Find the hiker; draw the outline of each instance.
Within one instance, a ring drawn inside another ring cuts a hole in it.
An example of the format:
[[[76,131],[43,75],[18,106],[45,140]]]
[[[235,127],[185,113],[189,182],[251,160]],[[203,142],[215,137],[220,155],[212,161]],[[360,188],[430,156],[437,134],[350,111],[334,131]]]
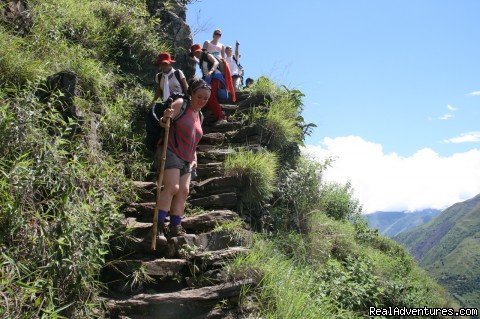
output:
[[[206,107],[211,111],[216,121],[214,125],[223,124],[227,122],[226,117],[218,100],[218,93],[221,89],[225,90],[226,86],[225,79],[222,73],[218,69],[221,62],[218,60],[211,54],[207,52],[198,44],[191,45],[190,55],[198,61],[204,80],[211,85],[211,94]]]
[[[190,84],[189,89],[189,94],[190,98],[180,98],[173,101],[170,108],[165,110],[163,116],[159,122],[165,124],[168,118],[176,118],[180,111],[185,100],[187,104],[183,114],[172,125],[169,132],[167,153],[164,168],[163,183],[164,187],[160,194],[159,202],[160,206],[158,213],[158,232],[157,239],[166,243],[166,238],[164,232],[164,224],[166,216],[170,215],[169,237],[184,236],[186,233],[181,224],[184,213],[186,201],[189,193],[189,187],[192,169],[196,169],[197,163],[196,149],[199,142],[203,135],[202,126],[202,118],[201,109],[205,106],[211,93],[211,88],[206,82],[200,79],[193,79]],[[156,157],[159,159],[162,147],[157,147]]]
[[[213,34],[213,39],[210,41],[206,40],[204,43],[203,48],[204,49],[209,53],[213,55],[218,58],[225,58],[225,46],[219,42],[220,37],[222,36],[222,32],[220,29],[216,29]]]
[[[244,89],[248,89],[253,85],[254,81],[252,78],[247,78],[245,82],[246,85],[245,85]]]
[[[160,52],[154,65],[159,65],[159,70],[160,72],[156,74],[155,78],[155,82],[158,84],[156,90],[154,97],[151,104],[153,105],[157,100],[160,96],[164,103],[171,95],[187,94],[188,89],[188,85],[185,76],[181,70],[174,69],[171,64],[171,63],[175,62],[168,53],[164,52]]]
[[[226,46],[225,51],[226,55],[225,60],[229,65],[233,83],[234,88],[237,92],[241,90],[243,83],[243,69],[239,63],[239,45],[240,45],[238,41],[236,41],[235,48],[235,53],[233,56],[233,51],[231,46]]]

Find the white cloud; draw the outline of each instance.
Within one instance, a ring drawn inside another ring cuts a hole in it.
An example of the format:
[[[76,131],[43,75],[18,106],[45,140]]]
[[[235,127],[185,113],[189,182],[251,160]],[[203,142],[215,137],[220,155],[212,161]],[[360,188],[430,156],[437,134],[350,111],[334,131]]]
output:
[[[475,91],[470,93],[467,95],[474,96],[480,96],[480,91]]]
[[[441,120],[448,120],[452,118],[454,116],[450,114],[446,114],[438,118]]]
[[[474,132],[463,133],[458,137],[451,138],[443,141],[446,143],[456,143],[475,142],[480,142],[480,131],[478,131]]]
[[[449,104],[448,103],[447,107],[451,112],[452,110],[452,112],[457,110],[457,108]]]
[[[455,203],[471,198],[480,192],[480,149],[473,149],[467,152],[454,154],[448,157],[442,157],[432,150],[427,148],[418,151],[410,157],[402,157],[395,153],[385,154],[381,145],[366,141],[356,135],[347,137],[325,138],[320,146],[307,145],[303,152],[312,155],[319,160],[333,156],[337,158],[326,171],[324,176],[325,180],[344,183],[350,180],[355,190],[355,195],[360,201],[364,207],[365,212],[415,210],[427,208],[443,209]]]

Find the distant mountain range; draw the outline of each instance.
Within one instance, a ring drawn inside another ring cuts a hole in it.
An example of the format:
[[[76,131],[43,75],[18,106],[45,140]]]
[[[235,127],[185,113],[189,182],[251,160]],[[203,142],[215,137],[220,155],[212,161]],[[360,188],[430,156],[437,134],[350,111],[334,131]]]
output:
[[[374,229],[378,229],[381,234],[391,237],[393,237],[403,232],[426,223],[436,216],[440,214],[441,211],[436,209],[425,209],[423,210],[415,211],[411,212],[407,211],[399,212],[377,212],[366,215],[369,226]]]
[[[480,308],[480,194],[471,199],[451,206],[429,222],[416,228],[398,235],[394,239],[406,246],[420,264],[424,268],[452,293],[455,298],[464,306]]]

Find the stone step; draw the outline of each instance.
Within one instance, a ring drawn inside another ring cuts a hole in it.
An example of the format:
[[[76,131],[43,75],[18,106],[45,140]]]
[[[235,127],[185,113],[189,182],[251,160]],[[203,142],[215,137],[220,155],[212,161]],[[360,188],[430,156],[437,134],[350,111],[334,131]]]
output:
[[[200,252],[194,255],[190,260],[196,264],[200,268],[211,268],[212,266],[216,267],[223,266],[226,261],[231,260],[235,258],[240,255],[245,255],[249,252],[249,248],[241,246],[237,246],[235,247],[231,247],[215,251],[210,251]]]
[[[238,105],[234,104],[220,104],[222,108],[222,109],[227,110],[236,110],[238,109]]]
[[[200,145],[207,144],[220,145],[224,143],[225,141],[225,133],[219,132],[214,132],[210,133],[204,134],[202,138],[199,143]]]
[[[194,252],[213,251],[220,250],[235,246],[249,246],[252,241],[252,235],[251,231],[244,229],[239,229],[235,235],[232,231],[212,231],[195,235],[193,234],[188,234],[184,236],[169,238],[167,242],[163,242],[157,241],[157,245],[156,250],[151,250],[151,233],[147,232],[144,237],[138,237],[130,236],[125,239],[125,245],[123,248],[123,255],[134,254],[141,254],[146,256],[159,258],[163,257],[172,258],[174,257],[185,258],[189,256]]]
[[[185,217],[182,221],[182,225],[187,231],[187,233],[194,233],[196,234],[213,230],[215,227],[220,226],[232,221],[240,219],[239,218],[238,214],[229,210],[214,210],[197,215]],[[121,221],[122,223],[133,237],[139,238],[151,235],[152,222],[140,222],[134,217],[128,217]]]
[[[232,154],[236,151],[235,150],[230,148],[226,148],[224,149],[214,149],[206,151],[197,151],[197,159],[198,163],[204,164],[212,162],[224,162],[225,159],[227,155]]]
[[[254,141],[260,141],[267,138],[267,133],[263,126],[259,124],[253,124],[248,126],[244,126],[235,131],[229,131],[224,134],[224,139],[230,143],[244,143]]]
[[[232,192],[237,192],[240,182],[239,178],[234,176],[224,176],[220,177],[214,177],[210,178],[200,181],[195,181],[191,183],[190,192],[190,198],[193,199],[207,196],[217,194]]]
[[[202,181],[192,181],[190,188],[190,197],[193,198],[204,197],[210,195],[222,193],[235,192],[238,188],[240,182],[237,177],[227,176],[218,176],[200,180]],[[139,194],[141,194],[140,199],[145,202],[152,202],[156,200],[156,183],[150,182],[144,182],[136,184]],[[201,164],[202,166],[200,170],[206,169],[207,167],[216,171],[219,173],[221,164]]]
[[[238,189],[232,186],[221,186],[208,188],[205,186],[206,190],[202,192],[197,190],[194,191],[192,196],[186,202],[195,207],[200,207],[206,209],[206,210],[229,209],[233,208],[237,206],[237,195]],[[153,212],[155,211],[156,203],[154,202],[144,202],[140,203],[129,203],[123,210],[125,217],[135,217],[137,222],[151,222],[153,217]],[[229,191],[226,193],[218,193],[216,192]]]
[[[128,299],[111,299],[107,301],[106,306],[111,318],[118,318],[121,316],[127,316],[132,319],[156,319],[160,318],[165,319],[190,318],[188,319],[206,318],[219,301],[239,296],[243,287],[252,285],[255,283],[250,279],[226,283],[213,286],[162,294],[140,294]]]
[[[182,226],[186,229],[188,233],[193,233],[198,234],[198,233],[210,231],[217,227],[236,220],[240,218],[237,213],[229,210],[216,210],[193,216],[185,218],[182,222]]]
[[[210,126],[204,125],[203,130],[204,134],[216,132],[224,132],[233,131],[238,129],[242,127],[243,125],[241,122],[233,121],[222,124]]]
[[[153,182],[134,181],[133,183],[135,188],[136,188],[136,193],[142,202],[143,201],[155,201],[156,193],[156,184],[157,183]]]
[[[210,195],[208,196],[189,199],[188,203],[195,207],[200,207],[206,209],[232,209],[236,207],[238,199],[237,192],[229,192],[227,193]]]
[[[208,163],[199,163],[197,166],[197,178],[200,179],[204,179],[214,177],[219,177],[223,176],[224,167],[223,162],[210,162]]]

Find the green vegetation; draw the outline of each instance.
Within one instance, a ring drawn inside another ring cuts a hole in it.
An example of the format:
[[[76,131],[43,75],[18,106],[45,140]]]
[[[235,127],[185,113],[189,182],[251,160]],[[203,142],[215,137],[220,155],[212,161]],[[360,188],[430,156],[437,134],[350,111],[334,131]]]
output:
[[[276,172],[278,165],[277,156],[273,153],[267,151],[263,152],[257,152],[240,150],[227,156],[224,164],[226,175],[235,176],[239,177],[241,183],[242,203],[248,207],[259,204],[265,204],[271,197],[275,186]]]
[[[283,86],[279,87],[266,77],[260,77],[249,90],[250,96],[265,96],[266,100],[264,107],[253,108],[251,114],[245,118],[246,122],[254,123],[258,123],[263,126],[268,137],[267,145],[268,149],[277,153],[281,164],[294,165],[294,159],[300,155],[299,146],[303,146],[304,136],[310,134],[311,128],[316,126],[312,123],[306,124],[301,114],[303,107],[302,99],[305,95],[298,90],[291,90]]]
[[[83,318],[102,317],[100,295],[102,287],[98,279],[112,240],[120,235],[120,205],[132,197],[131,179],[143,179],[150,164],[144,155],[142,113],[153,94],[143,86],[143,79],[156,52],[169,49],[157,38],[154,28],[157,21],[150,19],[143,0],[30,0],[34,21],[31,32],[24,36],[17,35],[6,25],[0,24],[0,45],[3,49],[0,59],[0,302],[0,316],[10,318]],[[268,318],[348,318],[365,317],[367,306],[450,306],[441,288],[425,276],[403,249],[391,241],[369,230],[359,217],[361,206],[353,197],[350,185],[325,184],[320,176],[330,163],[318,164],[300,156],[300,147],[313,125],[305,123],[301,116],[303,93],[278,86],[266,78],[260,78],[249,92],[269,96],[270,101],[246,118],[263,126],[268,139],[268,152],[241,151],[227,158],[224,171],[241,179],[242,205],[250,212],[254,209],[264,231],[256,241],[250,254],[238,258],[231,266],[231,276],[254,275],[261,279],[260,284],[244,297],[244,302],[253,302],[260,316]],[[78,77],[77,92],[72,102],[46,86],[46,77],[64,70],[73,71]],[[144,268],[138,268],[127,282],[133,289],[148,279]],[[239,236],[242,223],[236,220],[215,229]]]
[[[255,276],[260,280],[259,286],[249,291],[244,297],[244,303],[254,302],[258,315],[265,318],[366,318],[369,306],[384,307],[392,306],[419,307],[429,307],[452,306],[444,290],[416,266],[412,258],[397,244],[391,240],[380,237],[372,232],[364,225],[355,224],[345,221],[336,221],[319,212],[314,212],[310,218],[311,230],[306,236],[292,233],[258,237],[248,256],[238,258],[230,266],[232,277]],[[382,240],[382,248],[375,247]]]
[[[109,241],[118,235],[121,217],[118,207],[132,195],[132,188],[127,177],[142,178],[148,167],[143,152],[143,128],[138,119],[152,95],[141,84],[142,79],[135,74],[147,75],[142,66],[150,64],[157,50],[167,49],[156,37],[153,29],[155,21],[149,18],[144,1],[128,0],[118,1],[30,0],[29,4],[34,18],[33,27],[26,36],[15,35],[8,25],[0,25],[0,44],[2,51],[0,64],[0,210],[0,316],[11,318],[84,318],[101,316],[99,272],[109,251]],[[73,71],[79,78],[73,103],[77,111],[74,116],[65,111],[72,107],[60,93],[52,91],[45,85],[46,77],[63,70]]]
[[[480,258],[480,194],[472,199],[454,205],[450,207],[428,223],[399,235],[395,239],[406,245],[422,266],[453,294],[453,295],[463,306],[480,308],[479,300],[480,292],[478,288],[480,284],[480,268],[478,262]]]
[[[394,306],[403,307],[447,307],[456,305],[441,287],[416,265],[412,257],[397,243],[369,229],[361,214],[362,208],[358,200],[354,198],[351,184],[323,183],[322,175],[332,162],[317,163],[299,154],[299,148],[311,126],[305,124],[301,115],[303,94],[299,91],[276,87],[269,79],[261,78],[251,94],[262,94],[272,97],[264,106],[253,110],[246,120],[261,124],[270,134],[268,148],[279,160],[278,170],[271,162],[262,158],[265,153],[242,152],[230,156],[226,162],[227,172],[240,172],[244,180],[247,176],[249,183],[243,183],[242,196],[255,198],[258,203],[253,216],[261,221],[263,233],[257,237],[249,254],[238,258],[230,266],[230,273],[233,278],[252,277],[259,279],[259,285],[245,292],[242,305],[255,310],[257,316],[265,318],[366,318],[369,306],[384,307]],[[261,191],[266,192],[261,196],[253,196]]]

